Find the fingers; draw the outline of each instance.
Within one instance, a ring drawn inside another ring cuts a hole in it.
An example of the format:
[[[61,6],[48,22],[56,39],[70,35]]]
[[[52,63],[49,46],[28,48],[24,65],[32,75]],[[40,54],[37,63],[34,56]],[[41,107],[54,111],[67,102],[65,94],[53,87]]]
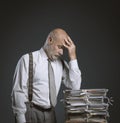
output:
[[[65,39],[64,40],[63,46],[67,48],[68,48],[74,45],[74,44],[70,37],[69,36]]]
[[[69,36],[68,35],[68,40],[72,45],[73,42]]]
[[[63,45],[65,48],[69,48],[69,46],[66,42],[66,41],[65,39]]]
[[[69,46],[71,45],[71,42],[68,40],[66,39],[64,40],[66,45]]]

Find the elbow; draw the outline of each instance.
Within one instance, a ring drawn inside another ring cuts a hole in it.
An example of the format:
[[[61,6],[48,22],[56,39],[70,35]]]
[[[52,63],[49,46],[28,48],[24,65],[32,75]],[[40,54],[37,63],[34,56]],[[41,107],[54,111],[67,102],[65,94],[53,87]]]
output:
[[[81,86],[81,76],[77,76],[73,79],[71,78],[70,82],[71,81],[72,90],[80,90]]]

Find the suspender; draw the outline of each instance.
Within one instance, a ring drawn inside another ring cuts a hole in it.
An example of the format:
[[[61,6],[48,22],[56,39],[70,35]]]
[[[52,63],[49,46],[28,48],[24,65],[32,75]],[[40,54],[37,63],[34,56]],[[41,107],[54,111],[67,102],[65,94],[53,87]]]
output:
[[[29,82],[28,86],[29,84],[28,89],[28,97],[30,103],[32,100],[33,86],[33,57],[32,53],[33,52],[29,53]]]

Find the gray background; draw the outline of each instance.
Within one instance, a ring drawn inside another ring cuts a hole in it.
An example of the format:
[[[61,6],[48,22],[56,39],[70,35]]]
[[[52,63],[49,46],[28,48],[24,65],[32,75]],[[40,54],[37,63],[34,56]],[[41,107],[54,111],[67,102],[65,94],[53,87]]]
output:
[[[119,22],[119,6],[118,1],[114,1],[88,0],[89,1],[81,0],[63,0],[55,1],[51,0],[51,2],[47,1],[35,2],[30,2],[25,1],[12,2],[14,1],[4,2],[0,3],[1,16],[0,17],[0,80],[0,123],[13,123],[14,120],[11,107],[11,100],[10,96],[12,87],[12,79],[15,67],[19,58],[24,54],[28,52],[40,49],[44,42],[49,31],[55,28],[60,27],[66,30],[72,39],[75,43],[77,47],[77,55],[80,68],[82,72],[82,84],[81,88],[109,88],[109,95],[113,97],[114,101],[114,105],[110,107],[110,123],[115,123],[119,122],[120,106],[119,108],[120,100],[119,95],[120,91],[119,82],[119,71],[120,67],[119,63],[120,59],[119,55],[120,51],[119,46],[119,31],[120,27]],[[64,123],[64,109],[62,103],[58,102],[56,109],[57,118],[59,123]],[[63,97],[62,93],[59,93],[58,101]],[[63,90],[65,88],[62,86]],[[64,56],[67,59],[68,58]],[[59,91],[62,92],[62,90]]]

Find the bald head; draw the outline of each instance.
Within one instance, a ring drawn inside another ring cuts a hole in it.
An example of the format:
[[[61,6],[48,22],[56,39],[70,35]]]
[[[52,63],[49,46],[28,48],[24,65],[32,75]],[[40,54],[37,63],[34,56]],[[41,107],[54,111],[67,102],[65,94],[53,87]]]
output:
[[[64,37],[68,36],[69,35],[65,32],[66,31],[60,28],[57,28],[53,30],[49,33],[48,37],[54,38],[52,39],[54,40],[58,40],[63,38]]]
[[[48,45],[49,41],[56,41],[54,42],[59,41],[63,41],[66,37],[67,39],[68,35],[65,30],[64,30],[60,28],[55,28],[57,29],[53,29],[48,35],[45,43],[44,46]]]

